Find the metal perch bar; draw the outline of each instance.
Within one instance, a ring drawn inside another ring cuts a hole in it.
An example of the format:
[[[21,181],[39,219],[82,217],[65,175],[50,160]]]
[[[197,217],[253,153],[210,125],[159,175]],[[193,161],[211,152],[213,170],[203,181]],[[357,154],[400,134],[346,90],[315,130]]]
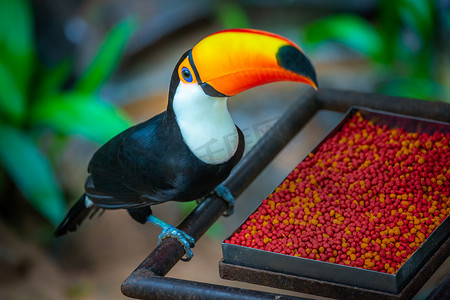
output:
[[[376,109],[449,122],[450,118],[450,105],[445,103],[429,102],[414,99],[400,98],[353,92],[347,92],[325,89],[317,93],[311,92],[305,93],[299,100],[292,104],[282,116],[235,168],[224,184],[230,191],[237,198],[300,130],[315,114],[320,109],[325,109],[337,111],[344,111],[353,105],[364,106]],[[188,298],[207,299],[213,296],[225,299],[234,299],[238,297],[245,299],[300,299],[293,297],[280,298],[280,294],[275,294],[243,289],[164,277],[169,271],[181,258],[184,254],[183,248],[177,240],[169,238],[163,241],[136,269],[122,284],[122,293],[129,297],[145,299],[184,299]],[[177,228],[183,231],[198,240],[221,215],[227,209],[224,201],[212,193],[184,219]]]

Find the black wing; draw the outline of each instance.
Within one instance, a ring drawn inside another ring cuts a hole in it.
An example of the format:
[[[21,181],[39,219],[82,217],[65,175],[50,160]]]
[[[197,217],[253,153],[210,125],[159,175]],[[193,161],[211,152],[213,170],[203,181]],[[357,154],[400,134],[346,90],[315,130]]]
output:
[[[209,165],[195,157],[184,142],[174,117],[163,113],[147,121],[137,125],[125,131],[114,138],[97,151],[91,161],[89,167],[92,180],[92,185],[87,180],[86,191],[89,198],[96,204],[105,208],[130,208],[155,204],[168,201],[190,201],[202,197],[211,191],[227,177],[236,163],[240,160],[244,151],[244,140],[242,132],[238,129],[240,141],[235,155],[226,163],[215,165]]]
[[[143,163],[141,156],[142,152],[149,151],[149,145],[145,149],[141,149],[141,143],[154,144],[156,138],[153,133],[163,118],[164,112],[143,123],[134,126],[124,131],[113,138],[105,144],[95,153],[90,162],[88,168],[90,175],[87,180],[85,185],[86,193],[91,200],[96,204],[105,208],[128,208],[148,205],[149,200],[144,201],[140,197],[140,193],[130,184],[128,176],[131,170],[136,164]],[[146,141],[141,141],[137,144],[136,136],[141,136]],[[134,155],[123,155],[124,150],[129,153],[133,151]],[[147,161],[148,168],[151,168],[151,161]]]

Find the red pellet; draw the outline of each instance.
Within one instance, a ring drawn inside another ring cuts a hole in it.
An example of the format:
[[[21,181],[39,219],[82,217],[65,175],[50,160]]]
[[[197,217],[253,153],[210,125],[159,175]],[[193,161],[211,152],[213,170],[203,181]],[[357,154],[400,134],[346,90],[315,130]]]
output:
[[[394,274],[435,229],[450,213],[450,134],[436,133],[431,135],[408,132],[401,128],[393,129],[373,124],[357,113],[343,127],[339,132],[322,144],[315,154],[311,153],[286,178],[276,189],[244,223],[238,231],[225,242],[283,254],[330,262]]]

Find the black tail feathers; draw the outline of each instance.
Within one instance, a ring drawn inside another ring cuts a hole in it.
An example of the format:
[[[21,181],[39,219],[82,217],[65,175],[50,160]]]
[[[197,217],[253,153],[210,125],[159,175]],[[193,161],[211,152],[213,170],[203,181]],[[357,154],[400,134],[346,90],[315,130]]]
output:
[[[87,207],[86,208],[85,193],[80,198],[72,207],[69,211],[66,217],[58,227],[54,234],[56,237],[64,235],[70,232],[76,231],[80,224],[87,218],[92,218],[100,209],[99,207],[93,204]]]

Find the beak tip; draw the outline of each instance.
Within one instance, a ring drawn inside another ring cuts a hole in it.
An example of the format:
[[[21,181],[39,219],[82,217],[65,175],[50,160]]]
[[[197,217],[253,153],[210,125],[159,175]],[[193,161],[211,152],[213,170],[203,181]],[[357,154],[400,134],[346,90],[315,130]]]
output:
[[[279,66],[290,71],[307,78],[307,83],[313,87],[317,91],[319,87],[317,80],[316,72],[314,67],[312,63],[306,55],[298,48],[291,45],[286,45],[281,47],[278,51],[277,55],[277,59]]]

